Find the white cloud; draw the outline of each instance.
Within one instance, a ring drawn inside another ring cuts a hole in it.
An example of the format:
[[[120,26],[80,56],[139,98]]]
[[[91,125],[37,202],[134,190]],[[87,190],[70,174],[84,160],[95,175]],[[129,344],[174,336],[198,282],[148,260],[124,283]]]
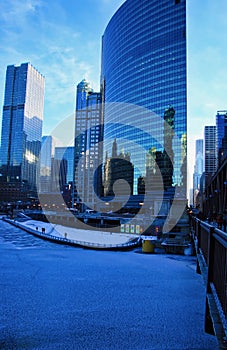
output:
[[[39,7],[43,6],[43,1],[39,0],[26,0],[22,1],[14,0],[9,0],[2,3],[2,9],[0,13],[0,18],[7,26],[14,25],[24,24],[26,16],[30,14],[30,13],[34,13]]]

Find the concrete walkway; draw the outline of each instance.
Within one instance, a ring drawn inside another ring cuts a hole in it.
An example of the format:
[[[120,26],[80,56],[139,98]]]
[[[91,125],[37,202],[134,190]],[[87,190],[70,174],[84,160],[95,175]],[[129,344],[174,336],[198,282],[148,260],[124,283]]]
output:
[[[59,242],[60,241],[66,244],[70,243],[84,247],[87,247],[95,249],[108,249],[133,247],[137,246],[140,240],[140,236],[138,234],[116,233],[102,231],[92,230],[85,230],[63,226],[58,224],[53,224],[34,220],[30,219],[26,221],[13,220],[6,218],[4,220],[9,223],[20,228],[25,230],[30,233],[43,238],[47,238],[55,242]]]
[[[126,252],[95,251],[66,246],[62,246],[49,242],[44,242],[5,222],[0,222],[0,327],[0,349],[53,349],[66,350],[131,349],[206,350],[218,349],[215,337],[205,334],[203,330],[204,316],[205,292],[201,276],[195,273],[195,257],[151,254],[146,255],[137,250]]]

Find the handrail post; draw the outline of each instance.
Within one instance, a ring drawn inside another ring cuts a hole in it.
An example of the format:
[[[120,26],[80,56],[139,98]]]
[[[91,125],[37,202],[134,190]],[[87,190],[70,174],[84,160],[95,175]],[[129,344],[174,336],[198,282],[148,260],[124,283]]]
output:
[[[210,309],[208,299],[209,294],[212,294],[211,286],[210,283],[213,282],[213,277],[214,257],[214,250],[215,244],[213,235],[214,233],[214,227],[210,227],[209,231],[208,246],[208,257],[207,262],[208,272],[207,277],[206,296],[206,301],[205,320],[205,332],[209,333],[210,334],[215,335],[215,333],[211,316],[210,311]]]

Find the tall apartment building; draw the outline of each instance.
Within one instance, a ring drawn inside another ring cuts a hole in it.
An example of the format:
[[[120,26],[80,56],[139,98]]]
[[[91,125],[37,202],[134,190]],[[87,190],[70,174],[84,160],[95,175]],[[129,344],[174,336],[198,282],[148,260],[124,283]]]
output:
[[[208,183],[210,178],[215,172],[217,167],[216,150],[216,126],[205,126],[204,131],[204,166],[206,183]]]
[[[83,211],[87,207],[94,208],[97,194],[99,195],[101,191],[101,175],[102,153],[103,130],[103,126],[101,112],[101,94],[92,90],[88,82],[84,78],[77,86],[76,110],[75,131],[74,163],[74,182],[73,203],[78,209]]]
[[[37,181],[37,169],[41,145],[44,99],[44,77],[29,63],[24,63],[19,66],[11,65],[7,67],[5,87],[5,96],[4,100],[2,124],[1,147],[1,178],[6,186],[17,186],[21,192],[35,194]]]
[[[138,179],[146,177],[146,153],[154,149],[158,152],[166,151],[168,162],[168,176],[172,176],[168,184],[172,188],[176,186],[181,187],[186,197],[186,166],[185,157],[187,145],[187,121],[186,70],[186,0],[161,0],[157,1],[137,0],[126,0],[110,20],[105,30],[102,40],[102,63],[101,78],[103,97],[105,102],[104,113],[105,122],[104,135],[104,150],[111,154],[112,141],[116,139],[120,149],[124,148],[124,152],[131,154],[131,161],[134,165],[134,195],[137,191]],[[167,137],[165,135],[165,112],[174,109],[174,126],[166,127],[169,131],[171,144],[171,149],[165,149]],[[167,184],[167,177],[163,180]]]

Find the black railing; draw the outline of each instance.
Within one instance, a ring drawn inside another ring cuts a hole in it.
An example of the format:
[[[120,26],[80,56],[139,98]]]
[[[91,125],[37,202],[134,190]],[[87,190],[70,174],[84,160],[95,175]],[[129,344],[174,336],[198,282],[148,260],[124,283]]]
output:
[[[196,218],[192,218],[191,227],[194,238],[197,256],[197,272],[202,274],[206,285],[206,303],[205,326],[205,331],[216,336],[218,340],[220,349],[227,349],[227,234],[214,226],[207,223]]]

